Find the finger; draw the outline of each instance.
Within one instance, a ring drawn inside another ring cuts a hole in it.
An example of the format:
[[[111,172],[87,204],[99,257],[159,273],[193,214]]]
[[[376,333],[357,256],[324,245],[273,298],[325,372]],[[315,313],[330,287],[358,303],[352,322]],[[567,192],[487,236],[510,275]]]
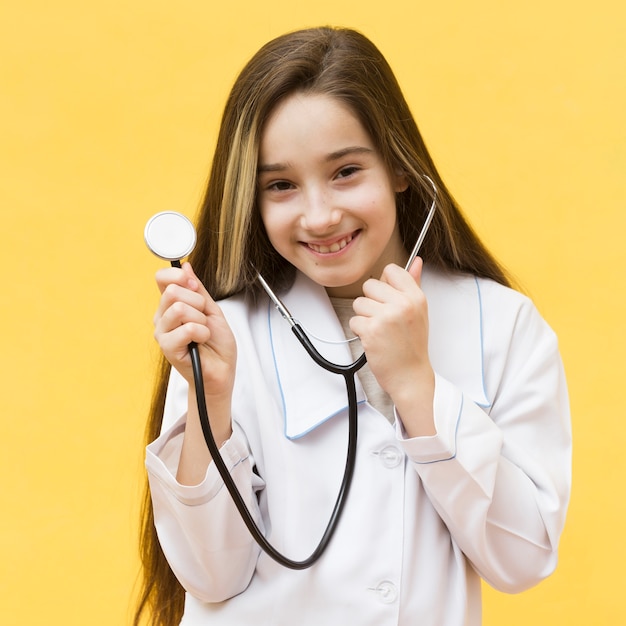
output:
[[[371,317],[375,316],[381,309],[384,305],[384,301],[375,298],[371,296],[362,296],[355,299],[353,303],[353,310],[356,316]]]
[[[207,325],[191,323],[187,323],[164,333],[155,332],[155,337],[164,352],[168,350],[173,351],[177,350],[186,351],[190,343],[194,342],[199,345],[204,345],[210,342],[211,332]]]
[[[205,325],[189,323],[178,327],[168,332],[162,333],[155,330],[155,338],[164,354],[168,360],[187,360],[189,344],[193,342],[200,346],[205,345],[210,339],[211,335],[210,331]]]
[[[166,333],[184,324],[191,323],[207,326],[207,316],[199,309],[183,301],[176,301],[170,307],[166,308],[162,315],[155,315],[155,329],[159,332]]]
[[[422,260],[417,256],[408,272],[402,267],[395,264],[390,264],[385,267],[381,276],[380,281],[386,283],[399,290],[404,291],[415,285],[415,276],[421,275],[421,270]],[[414,274],[410,274],[412,270]],[[418,271],[418,275],[414,273]]]
[[[177,303],[180,303],[196,309],[204,314],[207,308],[206,298],[200,294],[178,284],[174,283],[170,283],[165,288],[160,299],[154,318],[155,321],[163,316],[165,312]]]
[[[171,267],[165,267],[167,268],[162,268],[157,271],[155,276],[158,288],[162,294],[167,287],[169,284],[175,284],[186,288],[189,278],[181,268]]]
[[[373,279],[369,279],[364,283],[362,288],[364,296],[380,302],[389,302],[395,299],[399,292],[406,292],[415,287],[414,279],[403,269],[396,265],[388,265],[384,270],[379,280]]]
[[[421,282],[423,267],[423,259],[420,257],[416,257],[410,267],[408,271],[415,281],[417,285],[421,287]]]
[[[161,316],[167,308],[177,300],[181,300],[188,303],[207,314],[221,314],[221,311],[193,270],[190,263],[186,262],[179,268],[173,267],[160,269],[156,275],[157,283],[162,294],[162,300],[156,315]]]
[[[189,262],[183,262],[182,269],[188,279],[188,288],[194,290],[204,298],[206,302],[206,308],[205,312],[208,314],[221,314],[221,310],[200,279],[198,278]]]
[[[205,297],[209,295],[199,279],[195,274],[190,264],[186,262],[180,267],[171,267],[159,269],[156,273],[156,280],[159,288],[162,294],[170,285],[177,285],[191,291],[199,293]]]

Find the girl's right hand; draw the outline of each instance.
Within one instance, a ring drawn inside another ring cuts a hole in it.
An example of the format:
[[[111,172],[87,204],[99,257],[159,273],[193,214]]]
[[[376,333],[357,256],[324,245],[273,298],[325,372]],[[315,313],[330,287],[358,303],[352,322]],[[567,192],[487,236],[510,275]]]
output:
[[[230,399],[234,383],[236,360],[236,343],[232,332],[220,308],[211,297],[188,263],[184,263],[182,268],[163,268],[157,272],[156,279],[161,295],[159,306],[154,317],[155,337],[165,357],[193,388],[193,373],[188,348],[192,341],[198,345],[201,360],[205,393],[210,405],[210,399]]]

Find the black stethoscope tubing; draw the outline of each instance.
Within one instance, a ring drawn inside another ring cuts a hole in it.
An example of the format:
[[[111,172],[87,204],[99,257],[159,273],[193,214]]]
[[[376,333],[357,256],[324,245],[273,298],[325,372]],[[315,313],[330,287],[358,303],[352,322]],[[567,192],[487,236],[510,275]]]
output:
[[[196,398],[198,407],[200,422],[205,441],[217,469],[241,517],[253,538],[263,550],[278,563],[290,569],[301,570],[311,566],[322,556],[334,533],[346,502],[355,468],[358,430],[358,411],[356,393],[355,374],[367,361],[364,353],[350,365],[335,364],[324,358],[313,345],[298,323],[294,322],[291,330],[314,361],[326,370],[343,376],[346,386],[348,401],[348,442],[345,469],[343,477],[334,507],[325,531],[318,545],[308,558],[299,561],[288,558],[277,550],[265,537],[254,520],[223,460],[211,430],[205,398],[201,362],[197,344],[192,343],[188,346],[192,365]]]

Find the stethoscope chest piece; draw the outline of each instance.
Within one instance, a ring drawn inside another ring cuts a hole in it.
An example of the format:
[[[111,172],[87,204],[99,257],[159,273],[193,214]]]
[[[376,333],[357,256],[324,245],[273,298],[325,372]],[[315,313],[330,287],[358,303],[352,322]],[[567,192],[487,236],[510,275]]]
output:
[[[147,222],[144,232],[144,239],[149,249],[157,256],[168,261],[177,261],[188,256],[196,245],[196,231],[190,220],[182,214],[172,211],[165,211],[156,214]]]

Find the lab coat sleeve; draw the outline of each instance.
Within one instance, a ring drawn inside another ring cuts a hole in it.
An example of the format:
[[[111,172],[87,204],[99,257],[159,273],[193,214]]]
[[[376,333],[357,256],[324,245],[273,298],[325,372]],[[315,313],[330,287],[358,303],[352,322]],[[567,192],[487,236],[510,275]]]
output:
[[[205,602],[219,602],[238,594],[248,586],[256,565],[259,549],[240,517],[214,464],[209,465],[204,481],[194,486],[183,486],[175,479],[186,420],[183,416],[147,448],[146,460],[156,528],[160,543],[170,566],[184,588],[194,596]],[[255,493],[265,485],[253,470],[253,463],[243,433],[234,425],[233,434],[220,450],[222,457],[259,527],[264,530]]]
[[[485,328],[484,385],[491,399],[491,407],[481,408],[457,386],[437,374],[434,407],[437,434],[432,437],[407,439],[399,418],[397,426],[398,436],[433,505],[448,528],[454,540],[481,576],[496,589],[513,593],[529,588],[551,573],[556,565],[558,544],[563,525],[570,491],[571,439],[567,390],[555,336],[528,300],[514,316],[511,329]]]

